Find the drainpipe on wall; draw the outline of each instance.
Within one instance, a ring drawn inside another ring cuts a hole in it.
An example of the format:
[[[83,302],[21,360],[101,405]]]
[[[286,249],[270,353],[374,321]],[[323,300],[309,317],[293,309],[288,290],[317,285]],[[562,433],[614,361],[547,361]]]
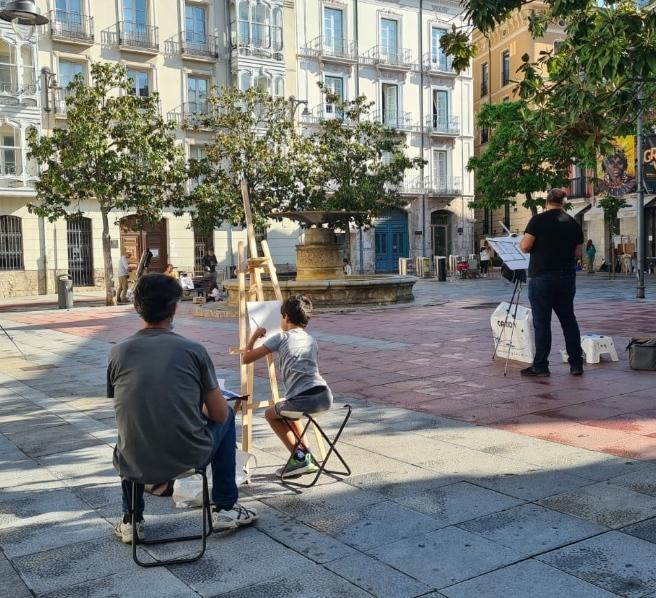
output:
[[[42,284],[40,285],[42,292],[39,294],[48,295],[48,275],[47,266],[46,243],[45,234],[46,236],[45,223],[45,219],[41,215],[38,219],[39,239],[39,249],[40,251]]]
[[[354,0],[354,27],[356,50],[355,79],[355,98],[359,97],[360,93],[359,75],[359,19],[358,0]],[[359,247],[359,274],[364,274],[364,258],[363,235],[363,230],[361,226],[358,231]]]
[[[419,1],[419,22],[418,26],[419,48],[420,87],[420,120],[421,142],[421,158],[424,159],[425,149],[425,129],[424,106],[424,81],[423,58],[423,0]],[[420,173],[422,185],[422,257],[426,257],[426,195],[423,188],[425,173],[425,167],[423,163],[420,168]]]

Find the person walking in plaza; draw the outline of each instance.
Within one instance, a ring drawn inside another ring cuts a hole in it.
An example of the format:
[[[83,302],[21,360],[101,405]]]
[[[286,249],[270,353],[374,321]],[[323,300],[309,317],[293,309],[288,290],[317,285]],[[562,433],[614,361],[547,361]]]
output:
[[[490,249],[487,240],[481,249],[480,254],[480,265],[481,277],[488,277],[488,272],[491,254],[490,253]]]
[[[218,262],[213,249],[208,249],[206,254],[202,258],[201,262],[205,272],[205,274],[208,278],[212,278],[216,283],[216,269]]]
[[[596,249],[591,238],[587,242],[585,251],[586,255],[587,267],[587,273],[594,273],[594,262],[596,254]]]
[[[547,196],[545,211],[531,218],[520,243],[521,250],[530,254],[528,274],[529,280],[529,295],[535,332],[535,357],[531,366],[520,371],[523,376],[537,377],[550,375],[548,358],[551,350],[551,319],[552,311],[556,313],[562,327],[572,376],[584,373],[580,333],[574,310],[574,299],[576,291],[576,260],[582,255],[583,233],[579,224],[563,210],[566,193],[559,189],[552,189]]]
[[[290,477],[308,473],[314,473],[319,469],[304,439],[302,445],[296,449],[296,438],[282,418],[281,413],[287,411],[312,414],[329,410],[333,401],[333,395],[326,382],[319,372],[318,361],[318,347],[314,338],[305,331],[311,317],[313,307],[310,299],[303,295],[297,295],[288,298],[281,307],[281,332],[265,340],[260,347],[254,348],[256,341],[266,335],[266,330],[260,327],[255,330],[250,339],[242,358],[242,363],[248,364],[274,352],[279,353],[281,375],[286,391],[287,398],[266,410],[265,415],[272,429],[290,452],[295,451],[294,455],[282,475]],[[298,438],[303,433],[303,427],[299,420],[287,420],[295,428]]]
[[[117,303],[123,303],[127,302],[128,285],[129,275],[129,260],[131,256],[131,251],[124,250],[119,260],[118,271],[119,285],[117,293]]]
[[[129,515],[132,498],[132,484],[137,483],[137,503],[135,511],[138,538],[144,535],[144,485],[168,481],[189,470],[212,464],[212,523],[215,530],[229,530],[253,523],[257,518],[256,512],[239,504],[235,479],[236,459],[236,434],[234,414],[221,393],[211,358],[203,346],[172,332],[173,322],[183,290],[177,280],[159,273],[145,274],[138,280],[134,292],[134,307],[144,322],[143,328],[125,341],[113,347],[109,355],[107,374],[107,397],[113,399],[117,426],[117,442],[114,452],[114,465],[122,478],[123,516],[115,526],[115,535],[124,543],[132,543],[132,528]]]

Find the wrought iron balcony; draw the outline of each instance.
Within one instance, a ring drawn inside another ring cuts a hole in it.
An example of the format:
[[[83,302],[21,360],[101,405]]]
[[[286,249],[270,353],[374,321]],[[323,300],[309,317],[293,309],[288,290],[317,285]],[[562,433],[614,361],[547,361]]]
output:
[[[402,193],[413,195],[424,194],[435,197],[455,197],[462,194],[461,177],[451,177],[411,176],[405,176],[401,189]]]
[[[376,65],[382,68],[409,70],[413,65],[411,49],[397,48],[390,48],[386,46],[377,45],[370,49],[360,56],[360,63]]]
[[[441,117],[437,115],[428,115],[426,119],[426,130],[430,135],[441,136],[448,136],[452,137],[460,135],[460,122],[459,117]]]
[[[49,12],[50,18],[50,34],[52,39],[59,40],[86,45],[92,45],[94,41],[94,22],[93,18],[79,13],[60,10],[53,10]]]
[[[185,128],[204,128],[205,118],[212,113],[212,106],[206,102],[185,102],[175,111],[169,113],[169,117],[177,122],[181,126]]]
[[[282,51],[283,46],[282,27],[274,26],[264,23],[259,23],[243,20],[231,21],[231,44],[233,49],[242,48],[249,48],[255,50],[263,50],[277,53]]]
[[[189,59],[211,60],[215,60],[219,57],[218,48],[218,37],[216,36],[189,31],[185,31],[180,34],[180,51],[183,56]]]
[[[119,46],[135,51],[150,53],[154,54],[159,51],[159,31],[157,27],[145,25],[134,21],[122,21],[118,23],[119,41]]]
[[[411,131],[418,128],[416,124],[412,121],[411,112],[406,112],[398,110],[381,110],[373,113],[373,120],[380,122],[392,129],[400,131]]]
[[[457,74],[453,67],[453,59],[441,53],[430,52],[423,55],[423,67],[425,71],[430,72],[456,76]]]
[[[303,57],[314,58],[325,61],[345,63],[351,64],[357,62],[357,45],[355,41],[324,36],[319,36],[309,42],[299,50],[299,55]]]

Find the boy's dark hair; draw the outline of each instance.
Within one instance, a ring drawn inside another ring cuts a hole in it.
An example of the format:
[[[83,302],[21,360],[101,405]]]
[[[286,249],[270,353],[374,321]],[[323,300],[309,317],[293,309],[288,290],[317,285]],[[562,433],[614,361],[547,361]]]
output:
[[[142,319],[148,323],[155,324],[166,320],[174,315],[176,304],[180,301],[182,294],[182,288],[176,280],[168,276],[157,273],[152,273],[141,276],[135,286],[134,295],[134,305],[135,309]]]
[[[289,321],[295,325],[304,327],[308,325],[310,319],[312,314],[313,306],[311,301],[307,296],[301,295],[294,295],[285,300],[281,307],[281,315],[287,315]]]
[[[559,189],[552,189],[548,192],[547,199],[548,202],[554,204],[562,204],[566,198],[566,194],[563,190]]]

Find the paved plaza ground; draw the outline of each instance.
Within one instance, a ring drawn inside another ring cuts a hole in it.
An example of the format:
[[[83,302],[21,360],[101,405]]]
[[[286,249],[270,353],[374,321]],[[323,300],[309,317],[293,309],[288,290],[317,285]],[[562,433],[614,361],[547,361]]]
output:
[[[0,321],[28,357],[21,356],[5,336],[0,343],[0,597],[215,596],[248,597],[417,596],[656,597],[656,373],[631,372],[623,349],[631,335],[656,335],[656,287],[650,279],[647,301],[635,302],[634,280],[581,274],[576,307],[582,331],[612,335],[621,360],[587,367],[583,378],[572,377],[555,352],[564,345],[557,324],[551,378],[524,381],[515,363],[504,378],[502,361],[493,362],[490,316],[497,302],[510,298],[511,288],[501,280],[418,283],[415,304],[400,307],[318,314],[310,326],[320,345],[322,370],[337,395],[338,405],[324,420],[334,430],[344,403],[353,405],[353,417],[340,444],[354,474],[342,480],[326,478],[314,489],[295,493],[277,484],[274,472],[285,460],[284,451],[257,416],[255,441],[258,463],[252,485],[242,490],[242,499],[261,513],[255,527],[211,537],[205,557],[196,564],[153,570],[140,569],[132,562],[129,548],[119,543],[110,533],[120,511],[120,488],[110,460],[115,431],[111,401],[105,398],[105,363],[110,347],[141,326],[131,307],[80,307],[67,312],[24,301],[20,310],[0,305]],[[193,318],[186,302],[176,320],[176,332],[202,342],[212,355],[219,376],[237,385],[237,361],[227,350],[237,343],[237,320]],[[198,511],[176,510],[171,499],[146,497],[147,534],[156,535],[194,528],[199,521]],[[258,366],[257,393],[266,396],[264,369]],[[169,546],[166,554],[187,548]]]

